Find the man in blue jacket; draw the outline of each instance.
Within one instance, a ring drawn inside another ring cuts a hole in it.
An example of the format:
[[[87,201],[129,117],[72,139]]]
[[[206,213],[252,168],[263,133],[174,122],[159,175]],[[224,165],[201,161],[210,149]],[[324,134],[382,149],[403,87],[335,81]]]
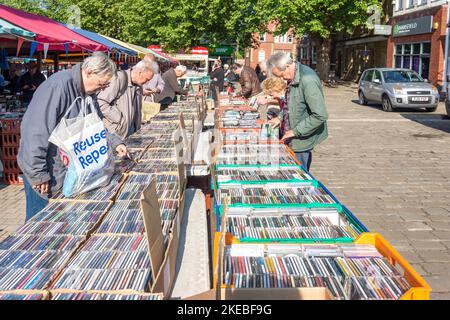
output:
[[[56,73],[40,85],[36,91],[24,116],[21,126],[21,137],[18,158],[18,163],[24,174],[24,187],[26,195],[26,220],[28,220],[44,208],[48,202],[48,198],[52,196],[52,192],[61,190],[67,169],[62,161],[57,147],[48,141],[51,134],[75,99],[79,97],[95,96],[96,92],[107,87],[116,73],[115,63],[102,53],[95,53],[71,69]],[[127,149],[120,139],[113,135],[109,135],[112,147],[122,156],[127,155]],[[79,99],[76,106],[69,112],[68,119],[78,116],[82,103]]]

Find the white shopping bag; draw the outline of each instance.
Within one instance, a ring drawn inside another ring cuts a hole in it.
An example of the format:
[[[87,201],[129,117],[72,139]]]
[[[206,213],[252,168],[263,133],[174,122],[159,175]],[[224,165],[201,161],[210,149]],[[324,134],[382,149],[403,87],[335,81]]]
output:
[[[60,148],[60,152],[66,165],[68,164],[68,170],[65,177],[63,188],[63,193],[65,197],[72,197],[108,184],[114,172],[114,161],[113,152],[107,138],[107,132],[104,126],[103,122],[95,111],[93,99],[89,96],[83,99],[79,97],[73,102],[60,122],[56,127],[48,140]],[[69,120],[67,118],[71,110],[79,99],[81,100],[81,108],[78,116]]]

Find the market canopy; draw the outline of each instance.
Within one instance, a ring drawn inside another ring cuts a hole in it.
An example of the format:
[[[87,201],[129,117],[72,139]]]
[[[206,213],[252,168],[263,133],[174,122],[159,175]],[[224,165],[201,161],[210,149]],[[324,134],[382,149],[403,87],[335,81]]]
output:
[[[134,51],[135,52],[137,52],[139,58],[141,59],[147,54],[151,54],[156,57],[163,60],[167,61],[171,60],[166,57],[165,57],[159,53],[156,53],[155,51],[136,45],[124,42],[120,40],[112,38],[107,36],[101,35],[103,37],[122,46]]]
[[[136,52],[120,45],[94,32],[89,31],[72,27],[70,26],[65,25],[65,26],[84,37],[104,45],[105,46],[111,51],[118,51],[122,53],[124,53],[131,56],[136,56]]]
[[[0,4],[0,18],[1,18],[35,34],[35,38],[34,40],[37,44],[37,50],[44,50],[44,44],[49,44],[49,48],[52,50],[65,51],[81,51],[81,49],[88,51],[107,51],[107,47],[101,44],[88,39],[69,29],[57,22],[46,17],[29,13]]]
[[[0,18],[0,37],[5,38],[15,38],[18,36],[26,38],[32,40],[34,39],[35,35],[34,33],[19,27],[5,20]]]

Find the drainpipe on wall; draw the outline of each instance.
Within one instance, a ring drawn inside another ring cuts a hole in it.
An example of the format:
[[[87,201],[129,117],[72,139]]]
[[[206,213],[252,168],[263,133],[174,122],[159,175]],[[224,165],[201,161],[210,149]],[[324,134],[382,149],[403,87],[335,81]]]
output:
[[[447,14],[446,27],[445,44],[445,48],[444,59],[445,57],[444,64],[444,75],[443,88],[442,92],[445,93],[447,92],[448,78],[447,74],[448,74],[448,62],[449,42],[449,29],[450,13],[450,9],[448,5],[448,0],[447,3]]]

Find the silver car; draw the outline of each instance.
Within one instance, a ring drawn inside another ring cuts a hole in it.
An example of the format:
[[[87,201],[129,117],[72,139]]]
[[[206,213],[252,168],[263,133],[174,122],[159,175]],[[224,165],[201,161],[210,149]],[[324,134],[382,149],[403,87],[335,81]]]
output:
[[[365,105],[369,102],[374,102],[381,103],[384,111],[389,112],[396,108],[424,108],[429,112],[434,112],[437,108],[439,101],[439,93],[437,88],[424,80],[414,71],[406,69],[382,68],[377,68],[364,71],[359,82],[359,87],[358,91],[359,101],[360,105]]]

